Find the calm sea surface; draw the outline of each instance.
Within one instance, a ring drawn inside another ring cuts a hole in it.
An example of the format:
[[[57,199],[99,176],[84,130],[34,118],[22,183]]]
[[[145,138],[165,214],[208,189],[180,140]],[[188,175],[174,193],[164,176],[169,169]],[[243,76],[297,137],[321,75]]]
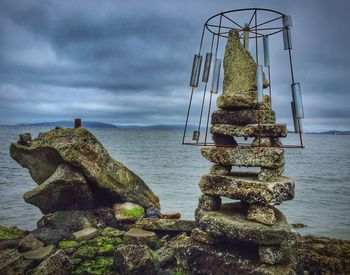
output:
[[[289,223],[302,223],[308,226],[298,231],[304,234],[313,234],[346,239],[350,239],[350,136],[316,135],[304,135],[306,149],[287,149],[285,154],[286,160],[286,169],[284,174],[293,177],[296,182],[296,195],[294,200],[286,202],[278,207],[287,216]],[[198,183],[200,176],[209,170],[210,163],[201,156],[198,147],[180,145],[183,131],[173,130],[152,130],[138,129],[134,130],[118,129],[90,129],[108,150],[113,157],[121,161],[142,178],[160,198],[163,212],[181,212],[184,219],[193,219],[195,210],[200,193]],[[27,171],[10,158],[9,151],[10,142],[17,140],[18,135],[23,132],[31,132],[34,138],[40,132],[50,130],[46,127],[0,126],[0,224],[7,225],[15,225],[27,229],[33,229],[41,215],[40,211],[34,206],[25,203],[22,197],[23,193],[36,186]],[[292,142],[293,134],[284,143]]]

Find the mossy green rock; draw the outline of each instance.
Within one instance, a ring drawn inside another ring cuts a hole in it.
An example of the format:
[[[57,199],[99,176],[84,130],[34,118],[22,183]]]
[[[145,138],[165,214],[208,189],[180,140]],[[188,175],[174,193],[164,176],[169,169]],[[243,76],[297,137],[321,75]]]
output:
[[[125,203],[118,203],[113,205],[113,209],[115,216],[116,220],[120,222],[127,222],[134,221],[145,216],[145,212],[143,207],[139,205],[134,203],[127,202]]]
[[[14,226],[8,227],[7,227],[0,225],[0,240],[7,240],[23,238],[26,234],[25,231],[22,230]]]
[[[257,87],[256,81],[257,65],[249,53],[240,42],[239,33],[237,30],[231,30],[229,33],[228,41],[226,46],[224,60],[223,64],[224,68],[224,76],[223,91],[223,95],[235,95],[239,94],[244,96],[246,94],[250,95],[252,91],[256,91]],[[267,87],[268,83],[264,76],[264,86]]]
[[[12,143],[10,149],[11,157],[24,167],[28,168],[33,179],[40,184],[50,177],[55,171],[60,163],[65,163],[79,170],[87,180],[88,184],[92,186],[95,204],[99,205],[107,202],[128,201],[134,202],[146,207],[153,206],[160,209],[159,199],[145,183],[144,181],[120,162],[112,158],[107,151],[97,139],[87,130],[83,128],[57,128],[48,132],[42,133],[31,142],[30,146],[25,146],[18,143]]]
[[[110,227],[106,227],[102,229],[100,235],[106,237],[120,237],[124,235],[125,233],[125,231],[124,231]]]
[[[80,246],[79,242],[78,242],[74,240],[64,240],[58,243],[60,244],[58,245],[60,249],[64,249],[76,247]]]
[[[97,256],[96,259],[84,261],[80,263],[80,264],[71,274],[80,275],[92,274],[97,275],[103,275],[107,273],[110,269],[113,263],[113,257],[109,257]]]

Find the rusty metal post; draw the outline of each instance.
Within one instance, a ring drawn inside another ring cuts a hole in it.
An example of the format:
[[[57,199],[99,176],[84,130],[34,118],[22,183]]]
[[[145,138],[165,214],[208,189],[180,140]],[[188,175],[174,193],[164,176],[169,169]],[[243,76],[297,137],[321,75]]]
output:
[[[74,128],[80,128],[81,126],[81,119],[80,118],[76,118],[74,121]]]

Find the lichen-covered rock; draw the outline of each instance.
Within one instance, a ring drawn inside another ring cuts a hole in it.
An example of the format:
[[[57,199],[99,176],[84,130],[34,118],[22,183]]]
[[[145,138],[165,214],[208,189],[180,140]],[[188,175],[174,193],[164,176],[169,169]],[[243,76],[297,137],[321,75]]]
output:
[[[244,96],[248,93],[257,89],[257,65],[256,63],[249,53],[240,42],[239,33],[237,30],[230,30],[226,47],[223,65],[224,69],[223,95],[230,95],[239,94]],[[263,80],[264,87],[268,87],[268,83],[263,75]]]
[[[113,257],[109,256],[98,256],[94,259],[86,260],[79,263],[72,273],[71,274],[75,275],[96,274],[109,274],[110,271],[111,273],[111,268],[113,264]]]
[[[267,182],[268,181],[275,181],[283,174],[284,170],[284,165],[275,169],[263,168],[262,167],[260,171],[258,174],[258,180],[261,181]]]
[[[127,202],[125,203],[118,203],[113,205],[113,209],[115,216],[116,220],[120,222],[132,222],[136,220],[145,216],[145,212],[143,207],[139,205],[134,203]]]
[[[221,240],[224,236],[226,240],[237,241],[247,241],[263,245],[279,245],[284,242],[293,242],[296,240],[296,236],[291,226],[288,224],[286,219],[282,213],[276,209],[275,211],[276,221],[274,225],[268,226],[248,220],[246,218],[247,211],[245,207],[242,207],[242,203],[230,203],[222,205],[220,211],[206,211],[202,209],[196,209],[196,220],[199,228],[213,236],[217,236]]]
[[[114,160],[105,149],[102,145],[90,132],[83,128],[57,128],[41,134],[31,142],[31,146],[26,146],[16,143],[12,143],[10,149],[11,156],[21,165],[29,169],[30,174],[35,181],[40,184],[49,178],[56,170],[59,164],[65,163],[75,168],[81,172],[91,186],[94,198],[95,205],[104,205],[122,200],[138,203],[144,207],[148,207],[152,206],[160,208],[159,199],[145,183],[143,180],[118,161]]]
[[[253,109],[248,109],[244,110],[217,110],[212,113],[212,125],[219,124],[226,124],[239,125],[256,124],[260,122],[262,124],[275,124],[275,113],[271,110],[260,110],[260,111]]]
[[[283,250],[279,247],[260,246],[259,248],[259,252],[260,260],[264,263],[266,263],[272,265],[278,264],[282,262],[284,258]]]
[[[21,240],[18,244],[18,249],[20,252],[24,252],[29,250],[33,250],[44,246],[44,243],[40,241],[32,234],[29,234]]]
[[[213,163],[223,165],[242,166],[253,167],[276,168],[280,167],[284,165],[284,152],[283,148],[263,147],[203,147],[201,150],[202,156]]]
[[[256,173],[238,172],[234,172],[227,176],[207,175],[202,176],[199,185],[202,192],[208,194],[215,196],[224,196],[233,199],[244,201],[250,203],[259,203],[267,205],[274,205],[282,203],[284,201],[293,199],[295,186],[294,182],[291,178],[280,176],[277,181],[269,182],[261,182],[257,180]]]
[[[124,234],[124,238],[123,239],[125,244],[128,245],[146,245],[153,249],[156,249],[158,240],[157,236],[154,232],[145,230],[138,228],[131,228],[129,231]]]
[[[226,165],[219,165],[215,164],[211,167],[210,172],[210,174],[215,175],[227,175],[231,172],[232,166],[230,165],[224,166]]]
[[[150,248],[144,245],[126,245],[120,247],[116,250],[115,257],[114,269],[115,269],[123,274],[154,274],[155,264],[153,256]]]
[[[30,262],[24,260],[23,256],[15,249],[8,249],[0,251],[0,274],[3,275],[7,275],[24,274],[30,264]]]
[[[211,211],[215,211],[220,209],[221,204],[221,200],[220,196],[215,196],[207,194],[202,194],[199,199],[198,208],[201,208],[205,210]]]
[[[70,271],[73,270],[74,266],[72,262],[63,250],[59,250],[57,251],[42,262],[41,262],[39,266],[35,268],[31,274],[34,275],[66,275],[70,274]]]
[[[211,128],[211,134],[220,134],[229,136],[240,137],[256,137],[260,135],[260,137],[287,137],[287,129],[285,124],[250,124],[242,126],[243,125],[221,124],[214,124]]]
[[[73,236],[68,232],[64,230],[57,229],[50,227],[44,227],[42,228],[38,228],[32,231],[31,233],[39,240],[45,243],[45,245],[57,244],[62,240],[68,239],[68,240],[73,238]]]
[[[29,203],[35,205],[45,214],[62,210],[71,210],[88,209],[93,207],[93,198],[91,190],[82,174],[77,170],[66,164],[60,164],[54,173],[46,180],[37,187],[29,191],[24,194],[24,200]]]
[[[15,226],[8,227],[0,225],[0,240],[13,240],[22,238],[28,233],[25,231],[20,229]]]
[[[199,228],[194,228],[191,233],[191,238],[199,242],[207,244],[215,244],[224,240],[218,240],[218,238],[216,237],[211,236],[208,232],[204,231]]]
[[[247,219],[253,221],[261,223],[267,225],[272,225],[276,222],[276,218],[275,214],[274,209],[273,207],[267,205],[263,205],[256,203],[249,205],[247,217]]]
[[[262,104],[261,102],[260,104],[257,99],[257,92],[255,91],[249,91],[242,94],[223,94],[218,97],[216,103],[218,108],[221,109],[233,110],[240,109],[258,109],[262,110],[271,109],[270,101],[269,96],[265,95],[264,95]]]
[[[135,224],[136,227],[148,230],[158,231],[173,232],[188,232],[192,231],[195,226],[195,222],[190,220],[182,220],[166,219],[144,218],[137,220]]]
[[[110,227],[106,227],[102,229],[100,233],[101,236],[110,237],[122,237],[125,233],[126,232],[115,228]]]

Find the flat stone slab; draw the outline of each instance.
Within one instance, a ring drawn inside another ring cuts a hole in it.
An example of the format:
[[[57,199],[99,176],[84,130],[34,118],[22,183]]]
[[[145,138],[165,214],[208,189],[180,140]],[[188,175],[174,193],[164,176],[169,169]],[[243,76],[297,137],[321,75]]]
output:
[[[75,239],[75,240],[79,241],[86,240],[96,237],[98,234],[98,229],[97,229],[93,227],[88,227],[86,228],[76,232],[72,233]]]
[[[187,232],[191,232],[195,227],[195,223],[194,221],[186,220],[177,220],[165,219],[147,218],[143,218],[136,221],[136,227],[141,228],[148,230],[163,231]]]
[[[253,172],[249,173],[243,172],[231,172],[228,176],[218,175],[210,175],[210,174],[202,176],[199,184],[200,188],[203,193],[215,196],[224,196],[233,199],[244,201],[250,203],[258,203],[266,205],[274,205],[282,203],[284,201],[294,199],[295,182],[289,177],[280,176],[276,181],[270,182],[262,182],[257,180],[257,173]]]
[[[265,95],[264,96],[263,101],[262,103],[258,103],[257,98],[257,92],[255,91],[246,91],[245,93],[233,94],[223,94],[218,97],[216,103],[218,108],[221,109],[233,110],[242,109],[271,109],[270,100],[269,101],[269,96]]]
[[[288,133],[287,131],[286,124],[249,124],[244,126],[240,125],[222,124],[214,124],[211,128],[211,134],[219,134],[228,136],[239,137],[258,137],[260,134],[260,137],[268,137],[275,138],[286,137]]]
[[[146,245],[152,248],[156,248],[157,244],[157,236],[154,232],[141,229],[142,228],[132,228],[127,232],[125,233],[123,238],[126,245]]]
[[[291,225],[288,224],[286,218],[279,210],[275,209],[276,221],[274,225],[270,226],[265,225],[256,222],[250,221],[246,219],[247,209],[243,207],[241,203],[230,203],[222,205],[220,211],[206,211],[201,209],[197,209],[196,214],[197,225],[204,231],[208,232],[211,236],[215,236],[219,238],[234,241],[247,241],[263,245],[279,245],[286,241],[293,242],[296,240],[296,235]]]
[[[47,245],[49,246],[41,247],[37,249],[22,253],[21,255],[26,259],[31,260],[42,260],[46,258],[54,252],[55,248],[55,246],[53,245]]]
[[[240,125],[255,124],[259,123],[259,117],[261,124],[275,124],[275,113],[271,110],[261,110],[259,111],[255,109],[247,109],[243,110],[236,110],[232,111],[224,110],[218,110],[212,113],[212,119],[211,124],[227,124]]]
[[[208,160],[216,164],[226,165],[241,166],[252,167],[275,168],[280,167],[284,165],[284,152],[283,148],[265,147],[244,147],[239,146],[235,147],[203,147],[201,150],[202,156]]]

